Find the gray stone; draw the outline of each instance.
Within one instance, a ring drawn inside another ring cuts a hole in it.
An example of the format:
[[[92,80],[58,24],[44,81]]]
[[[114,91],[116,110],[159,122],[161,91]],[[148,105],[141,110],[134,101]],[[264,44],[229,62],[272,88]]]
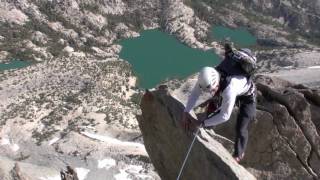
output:
[[[39,31],[37,31],[33,33],[31,39],[35,42],[39,44],[44,45],[48,42],[48,38],[47,35],[46,35]]]
[[[72,56],[70,55],[74,52],[74,48],[70,47],[71,46],[65,46],[67,47],[63,48],[62,52],[66,54],[64,55],[70,56]]]
[[[318,179],[320,175],[319,150],[319,129],[318,125],[319,99],[319,94],[317,90],[311,90],[304,86],[296,85],[284,80],[262,76],[257,76],[255,79],[258,90],[258,102],[256,119],[251,124],[249,130],[249,140],[245,157],[240,164],[244,167],[259,179]],[[191,89],[189,84],[193,81],[192,77],[182,84],[175,90],[173,94],[165,90],[160,89],[145,93],[141,103],[142,115],[139,119],[140,128],[143,134],[146,148],[154,165],[163,179],[173,179],[177,174],[180,165],[192,137],[186,136],[179,123],[183,109],[183,105],[179,101],[184,102]],[[228,159],[232,162],[233,145],[232,141],[235,137],[235,126],[238,109],[236,106],[229,121],[214,128],[215,134],[210,131],[201,131],[201,135],[198,137],[187,166],[185,177],[192,177],[192,179],[209,179],[210,174],[205,167],[210,166],[209,159],[220,166],[214,168],[224,167],[225,166],[238,169],[239,165],[220,160]],[[231,172],[223,168],[225,175],[229,176]],[[209,170],[219,176],[212,166]],[[203,98],[197,103],[198,105],[207,100]],[[196,111],[201,113],[203,110],[200,108]],[[212,156],[217,156],[219,160],[216,158],[208,158]],[[199,170],[202,174],[196,174]],[[207,159],[203,158],[204,155]],[[221,135],[226,138],[217,135]]]
[[[89,28],[97,31],[100,31],[103,27],[108,25],[107,21],[105,17],[99,14],[98,15],[91,12],[87,12],[89,11],[85,12],[84,19],[85,17],[84,22],[87,23],[88,23]]]
[[[320,176],[319,161],[319,137],[315,123],[317,117],[311,114],[317,114],[315,111],[320,107],[310,101],[311,99],[306,96],[304,97],[300,92],[314,96],[317,94],[312,94],[308,88],[295,85],[277,78],[271,78],[259,75],[256,79],[258,91],[258,97],[257,116],[255,121],[251,124],[249,132],[249,140],[245,158],[242,163],[250,172],[263,179],[290,179],[294,178],[303,179],[316,179]],[[235,127],[236,117],[235,114],[229,122],[215,128],[216,133],[220,134],[230,139],[234,139],[235,133],[233,129]],[[313,104],[313,109],[309,104]]]
[[[8,56],[9,56],[9,52],[5,51],[0,51],[0,63],[4,63],[9,61]]]
[[[139,125],[142,132],[146,149],[154,165],[162,179],[176,179],[189,146],[192,139],[192,136],[187,136],[180,126],[181,116],[184,109],[183,104],[171,96],[167,90],[159,90],[150,92],[148,90],[143,97],[141,103],[142,115],[139,119]],[[222,145],[203,130],[201,130],[200,134],[197,138],[185,168],[183,172],[182,179],[256,179],[248,171],[234,161],[232,156],[229,153]]]

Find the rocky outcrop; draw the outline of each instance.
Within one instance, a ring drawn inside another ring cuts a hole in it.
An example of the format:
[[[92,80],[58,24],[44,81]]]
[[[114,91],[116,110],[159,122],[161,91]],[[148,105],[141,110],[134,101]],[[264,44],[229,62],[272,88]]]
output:
[[[249,131],[249,141],[245,157],[241,164],[258,179],[318,179],[320,175],[319,116],[317,113],[320,109],[319,102],[319,91],[309,89],[303,86],[295,85],[280,79],[263,76],[257,76],[256,81],[258,92],[257,103],[258,101],[256,120],[252,122]],[[183,109],[183,105],[180,101],[185,102],[185,96],[190,89],[188,87],[191,82],[187,81],[174,91],[160,89],[146,93],[143,98],[141,103],[142,115],[139,119],[139,124],[143,135],[146,148],[154,165],[163,179],[174,179],[180,167],[191,139],[182,130],[179,123]],[[198,137],[188,161],[185,171],[185,177],[194,177],[190,179],[208,179],[213,174],[217,177],[224,179],[241,178],[244,172],[247,173],[242,167],[234,163],[230,154],[233,150],[232,141],[235,136],[234,128],[236,120],[237,108],[235,108],[232,117],[227,123],[214,127],[215,135],[211,130],[201,130],[201,135]],[[234,171],[243,173],[239,177]],[[202,112],[200,107],[196,112]],[[226,139],[219,137],[218,134],[226,138]],[[227,152],[221,144],[228,150]],[[178,96],[181,100],[177,99]]]
[[[192,139],[192,137],[186,135],[180,126],[181,117],[184,107],[178,100],[172,97],[166,89],[162,89],[151,92],[147,91],[143,97],[141,103],[142,115],[139,119],[139,125],[143,135],[146,148],[154,165],[162,179],[176,179],[187,151]],[[213,140],[206,131],[201,130],[200,135],[196,140],[181,178],[184,179],[255,179],[249,172],[235,162],[232,157],[224,147],[214,139]]]
[[[8,62],[9,60],[7,58],[9,54],[7,51],[0,51],[0,63]]]
[[[41,44],[39,45],[43,45],[47,44],[48,40],[48,39],[47,35],[46,35],[39,31],[37,31],[33,33],[31,37],[32,40],[36,43]]]
[[[9,9],[8,9],[4,6],[8,5],[5,2],[5,4],[0,6],[0,22],[5,22],[17,24],[21,25],[25,24],[28,20],[28,16],[27,16],[21,11],[15,8]]]
[[[312,116],[315,112],[319,112],[320,108],[319,103],[317,106],[314,102],[319,100],[319,92],[315,90],[311,91],[306,88],[296,88],[296,86],[289,84],[286,86],[275,87],[280,85],[272,79],[260,76],[261,77],[257,77],[257,87],[260,93],[258,100],[260,106],[257,121],[252,127],[252,133],[251,137],[266,137],[264,142],[266,146],[263,152],[269,152],[272,156],[272,158],[267,158],[264,164],[269,164],[273,171],[278,173],[274,173],[273,177],[280,178],[285,178],[296,177],[300,179],[318,179],[320,176],[320,152],[320,148],[319,144],[320,140],[319,131],[315,124],[320,119],[316,119]],[[258,144],[261,139],[251,140],[251,148],[248,148],[248,152],[262,152],[255,149],[257,148],[261,149]],[[260,122],[266,120],[260,117],[267,117],[271,117],[272,129],[268,129],[267,126],[261,126]],[[259,156],[254,154],[248,157],[248,167],[255,167],[259,163],[252,163],[252,160]],[[262,127],[265,131],[274,132],[274,133],[262,135],[259,131]],[[303,94],[305,91],[310,93],[309,97]],[[261,163],[259,165],[261,168]]]
[[[320,110],[320,105],[314,102],[319,101],[319,91],[306,88],[302,86],[297,86],[286,81],[275,78],[271,78],[263,76],[257,76],[256,81],[258,91],[258,95],[257,99],[258,103],[256,120],[251,125],[249,132],[249,141],[245,159],[242,163],[246,168],[257,176],[266,179],[290,179],[294,178],[301,179],[319,179],[319,142],[320,138],[319,134],[318,117],[314,115]],[[235,135],[231,127],[235,127],[235,117],[227,123],[215,128],[215,132],[233,140]]]
[[[319,34],[320,32],[317,25],[320,21],[320,16],[319,12],[320,8],[320,2],[317,0],[305,1],[299,0],[291,1],[293,0],[283,1],[271,0],[267,0],[262,3],[260,1],[250,0],[245,0],[244,3],[247,7],[259,12],[263,12],[265,14],[278,19],[278,22],[295,30],[299,31],[304,34]]]
[[[194,10],[184,4],[182,0],[167,0],[163,2],[163,6],[164,12],[163,10],[164,27],[167,32],[174,34],[183,42],[194,48],[208,49],[205,44],[198,42],[197,35],[199,39],[205,37],[208,30],[210,26],[207,22],[203,21],[196,17],[194,19]],[[198,27],[197,31],[194,30]]]

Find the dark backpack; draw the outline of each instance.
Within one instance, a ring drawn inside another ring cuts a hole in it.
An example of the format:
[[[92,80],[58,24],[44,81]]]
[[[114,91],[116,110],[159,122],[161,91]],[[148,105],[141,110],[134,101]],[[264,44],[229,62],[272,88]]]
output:
[[[249,49],[242,49],[238,50],[235,50],[231,51],[224,56],[226,56],[224,60],[216,67],[219,72],[224,76],[242,75],[249,78],[253,75],[257,68],[256,62],[256,58]]]
[[[250,76],[253,75],[257,68],[256,61],[257,61],[255,56],[252,53],[250,49],[241,49],[238,51],[236,51],[232,53],[232,57],[231,58],[236,61],[240,64],[240,66],[245,73],[246,76]]]
[[[252,78],[252,76],[255,72],[257,68],[256,62],[256,58],[249,49],[241,49],[239,50],[234,50],[230,51],[225,54],[225,58],[216,68],[219,72],[221,76],[220,85],[220,91],[222,91],[226,88],[230,81],[230,76],[241,75],[247,77],[251,84]]]

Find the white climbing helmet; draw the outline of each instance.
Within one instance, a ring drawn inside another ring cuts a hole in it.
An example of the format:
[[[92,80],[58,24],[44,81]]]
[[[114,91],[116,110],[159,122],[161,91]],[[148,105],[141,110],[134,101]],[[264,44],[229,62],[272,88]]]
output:
[[[220,75],[217,70],[211,67],[204,67],[200,72],[199,76],[198,77],[198,83],[201,89],[205,91],[209,91],[217,87],[219,83],[220,79]]]

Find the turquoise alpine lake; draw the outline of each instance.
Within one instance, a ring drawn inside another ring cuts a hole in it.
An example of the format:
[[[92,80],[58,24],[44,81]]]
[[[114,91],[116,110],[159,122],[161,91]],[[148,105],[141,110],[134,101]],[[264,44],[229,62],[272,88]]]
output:
[[[128,61],[132,66],[134,71],[138,78],[138,86],[144,88],[152,88],[163,81],[174,78],[184,78],[198,71],[205,66],[216,66],[220,61],[219,57],[212,51],[203,51],[198,49],[194,49],[187,46],[178,41],[177,39],[172,36],[157,29],[142,31],[139,37],[126,39],[121,41],[122,49],[120,53],[120,58]],[[232,29],[221,26],[214,26],[211,31],[211,35],[215,41],[222,41],[226,38],[229,37],[231,41],[235,43],[236,47],[248,47],[256,45],[256,38],[244,28]]]
[[[120,53],[120,58],[128,61],[133,67],[133,69],[138,78],[138,86],[144,88],[151,88],[166,80],[174,78],[184,78],[198,71],[205,66],[215,66],[220,61],[218,56],[213,51],[204,51],[188,47],[180,42],[172,36],[157,29],[152,30],[147,30],[142,32],[139,37],[127,39],[121,41],[122,49]]]
[[[232,29],[222,26],[214,26],[212,29],[212,33],[213,39],[217,41],[222,41],[226,38],[230,38],[231,41],[234,42],[237,47],[245,47],[254,46],[256,43],[256,39],[248,30],[244,28]]]
[[[30,62],[20,60],[16,59],[14,59],[12,60],[7,63],[0,63],[0,71],[12,69],[22,68],[27,66],[31,64]]]

